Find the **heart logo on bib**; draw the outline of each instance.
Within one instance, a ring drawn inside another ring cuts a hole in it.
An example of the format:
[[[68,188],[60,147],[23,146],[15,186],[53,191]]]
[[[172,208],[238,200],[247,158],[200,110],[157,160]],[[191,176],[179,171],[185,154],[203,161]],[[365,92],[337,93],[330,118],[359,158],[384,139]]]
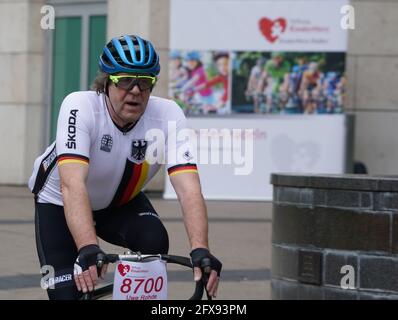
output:
[[[125,276],[130,270],[130,266],[128,265],[124,265],[121,263],[120,263],[117,268],[118,268],[118,270],[121,275],[121,276]]]

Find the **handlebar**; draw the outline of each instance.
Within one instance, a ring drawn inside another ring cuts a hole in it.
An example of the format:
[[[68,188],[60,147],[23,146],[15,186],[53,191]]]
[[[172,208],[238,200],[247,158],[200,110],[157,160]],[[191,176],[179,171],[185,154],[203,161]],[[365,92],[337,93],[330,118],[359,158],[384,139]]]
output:
[[[120,260],[124,261],[141,262],[148,260],[158,259],[166,262],[167,263],[172,263],[184,266],[193,269],[193,266],[190,259],[186,257],[174,255],[162,254],[142,254],[139,252],[134,252],[121,255],[117,254],[99,254],[97,258],[97,269],[99,274],[103,265],[107,263],[115,263]],[[211,263],[210,259],[206,258],[202,260],[201,266],[202,272],[202,278],[196,282],[194,294],[188,300],[201,300],[203,296],[203,293],[207,284],[211,270]],[[99,294],[103,295],[107,293],[110,293],[113,288],[113,285],[107,287]],[[82,300],[90,300],[94,296],[90,292],[83,295]],[[206,290],[207,299],[212,301],[212,298]],[[101,290],[100,288],[95,291]]]

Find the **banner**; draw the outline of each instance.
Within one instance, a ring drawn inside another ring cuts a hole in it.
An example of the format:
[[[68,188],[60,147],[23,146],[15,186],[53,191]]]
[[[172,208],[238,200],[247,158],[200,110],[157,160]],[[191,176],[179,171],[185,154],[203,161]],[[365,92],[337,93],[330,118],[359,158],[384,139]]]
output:
[[[171,0],[171,21],[170,48],[182,50],[241,51],[273,51],[296,52],[300,51],[309,52],[345,52],[347,47],[347,32],[341,28],[340,24],[342,17],[341,8],[349,2],[345,0],[326,0],[320,1],[302,0],[290,1],[280,0],[276,1],[224,0]]]
[[[171,0],[171,7],[169,77],[169,96],[179,104],[187,115],[245,113],[280,114],[335,114],[342,113],[346,104],[346,94],[347,82],[345,72],[345,54],[347,47],[347,31],[340,26],[343,15],[340,10],[349,1],[282,1],[194,0]]]
[[[199,132],[205,132],[197,143],[197,157],[198,169],[201,180],[202,191],[206,199],[239,200],[272,200],[272,187],[269,174],[279,172],[312,173],[323,173],[328,174],[343,173],[346,168],[346,162],[347,136],[350,123],[345,115],[299,116],[261,116],[247,115],[242,118],[238,117],[206,118],[192,117],[188,119],[188,126]],[[175,200],[176,196],[169,180],[166,179],[164,198]]]
[[[348,162],[347,146],[352,138],[348,134],[347,117],[344,113],[347,102],[347,79],[345,69],[347,42],[347,30],[341,26],[348,0],[279,0],[275,1],[227,0],[171,0],[169,75],[169,96],[179,104],[188,117],[188,124],[197,131],[214,128],[209,138],[215,145],[198,144],[197,153],[214,154],[222,153],[229,161],[214,162],[198,161],[203,193],[207,199],[272,200],[271,172],[325,173],[338,174],[346,172]],[[164,197],[175,198],[174,192],[167,180]],[[217,131],[227,139],[227,144],[219,143]],[[242,143],[252,141],[252,151],[249,143],[243,147],[239,147],[239,136]],[[244,129],[251,129],[253,133],[234,133]],[[215,117],[206,117],[202,115],[219,115]]]

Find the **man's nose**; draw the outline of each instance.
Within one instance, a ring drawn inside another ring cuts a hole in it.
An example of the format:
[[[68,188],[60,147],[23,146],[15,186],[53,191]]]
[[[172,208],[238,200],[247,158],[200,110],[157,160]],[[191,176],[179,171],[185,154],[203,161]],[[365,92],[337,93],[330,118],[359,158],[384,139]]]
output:
[[[139,95],[141,92],[141,91],[137,83],[132,87],[132,90],[131,88],[130,92],[135,95]]]

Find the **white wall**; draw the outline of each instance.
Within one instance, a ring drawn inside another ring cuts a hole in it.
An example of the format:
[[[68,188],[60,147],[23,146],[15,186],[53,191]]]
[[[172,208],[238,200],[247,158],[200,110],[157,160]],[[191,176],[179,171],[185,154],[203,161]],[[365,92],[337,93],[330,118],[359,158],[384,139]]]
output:
[[[0,184],[25,184],[31,172],[34,159],[40,151],[42,145],[43,109],[43,91],[42,87],[43,79],[43,31],[40,27],[41,14],[40,9],[44,2],[39,0],[32,1],[24,0],[17,1],[7,1],[0,2],[0,28],[1,32],[0,43],[0,69],[2,73],[0,80],[0,134],[1,138],[0,165]]]

